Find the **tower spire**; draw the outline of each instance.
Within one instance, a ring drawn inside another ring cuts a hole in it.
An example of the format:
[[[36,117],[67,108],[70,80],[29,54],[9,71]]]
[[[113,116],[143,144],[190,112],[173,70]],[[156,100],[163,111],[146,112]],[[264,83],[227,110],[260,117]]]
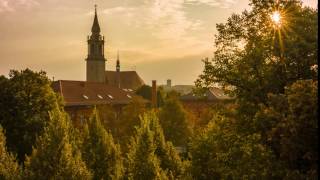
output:
[[[99,34],[100,32],[100,28],[97,15],[97,5],[96,4],[94,5],[95,9],[95,13],[93,25],[91,31],[93,32],[91,33],[95,33]]]
[[[119,53],[119,49],[117,52],[117,58],[116,67],[116,71],[119,72],[120,70],[120,62]]]
[[[97,11],[97,5],[94,6],[95,10],[94,19],[91,31],[92,31],[92,33],[88,38],[87,43],[88,41],[88,55],[86,59],[87,80],[87,81],[94,82],[105,82],[106,79],[105,74],[105,62],[106,60],[104,56],[104,37],[100,35],[100,27],[98,22]]]

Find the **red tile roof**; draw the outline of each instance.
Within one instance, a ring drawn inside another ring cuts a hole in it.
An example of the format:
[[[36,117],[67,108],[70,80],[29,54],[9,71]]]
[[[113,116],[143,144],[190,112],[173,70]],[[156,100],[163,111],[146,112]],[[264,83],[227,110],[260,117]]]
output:
[[[91,82],[81,81],[63,80],[59,80],[52,83],[52,87],[54,91],[60,94],[64,99],[66,107],[67,106],[93,105],[104,104],[128,104],[134,95],[132,93],[116,87],[108,85],[104,83]]]
[[[145,84],[144,82],[137,73],[136,71],[120,71],[120,88],[130,89],[135,90]],[[115,71],[106,71],[106,83],[109,85],[113,86],[118,87],[117,80],[117,72]]]

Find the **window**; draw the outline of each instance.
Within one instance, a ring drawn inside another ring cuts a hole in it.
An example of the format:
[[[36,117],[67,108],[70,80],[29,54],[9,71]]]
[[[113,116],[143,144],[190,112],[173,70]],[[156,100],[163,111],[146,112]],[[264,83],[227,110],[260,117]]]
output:
[[[103,99],[103,97],[99,94],[96,96],[101,99]]]
[[[108,97],[111,99],[113,99],[113,96],[109,94],[108,93]]]
[[[85,95],[83,95],[84,100],[85,99],[89,99],[89,97]]]

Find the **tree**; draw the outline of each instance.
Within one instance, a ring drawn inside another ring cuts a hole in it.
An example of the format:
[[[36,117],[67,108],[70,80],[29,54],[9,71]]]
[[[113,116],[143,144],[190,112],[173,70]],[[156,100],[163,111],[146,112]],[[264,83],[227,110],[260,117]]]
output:
[[[250,3],[251,11],[244,11],[241,15],[234,14],[229,18],[227,23],[217,25],[218,33],[215,40],[216,49],[212,60],[204,59],[205,67],[203,73],[195,83],[199,88],[207,88],[215,84],[221,85],[227,92],[236,97],[235,112],[229,113],[228,118],[234,119],[233,134],[240,137],[259,137],[254,139],[248,138],[249,142],[262,145],[265,149],[270,150],[273,156],[279,159],[276,165],[281,165],[286,172],[281,172],[280,178],[299,178],[303,179],[316,177],[317,173],[314,162],[318,160],[316,151],[317,149],[317,135],[314,133],[317,129],[314,113],[317,114],[314,97],[318,97],[314,93],[316,88],[304,81],[317,81],[314,67],[317,67],[318,47],[317,42],[318,36],[317,32],[318,28],[317,20],[318,11],[307,7],[303,7],[301,1],[292,0],[288,1],[272,1],[252,0]],[[272,22],[270,15],[277,10],[281,16],[281,25],[277,26]],[[235,143],[235,149],[243,145]],[[272,163],[272,159],[266,158]]]
[[[287,1],[274,1],[252,0],[249,5],[253,8],[249,11],[245,11],[241,14],[234,14],[229,18],[227,23],[217,25],[218,34],[216,35],[215,42],[216,49],[212,61],[204,60],[205,66],[203,73],[196,82],[197,87],[209,87],[217,83],[231,94],[236,96],[244,113],[239,114],[251,115],[255,115],[259,103],[267,104],[267,93],[284,93],[284,88],[299,79],[310,79],[314,77],[310,67],[317,64],[318,51],[317,38],[318,40],[317,10],[302,6],[300,1],[293,0]],[[270,15],[277,9],[282,17],[282,23],[280,27],[275,27],[271,20]]]
[[[56,108],[50,112],[50,119],[48,125],[45,129],[43,134],[39,138],[36,143],[36,145],[32,152],[31,156],[26,158],[25,167],[25,177],[29,179],[91,179],[91,174],[89,170],[88,171],[85,164],[81,158],[81,154],[80,150],[75,148],[73,145],[71,133],[73,128],[67,114],[59,109],[56,104]]]
[[[153,138],[156,147],[155,151],[155,155],[157,156],[160,161],[160,167],[167,172],[167,174],[173,176],[170,178],[175,179],[181,179],[183,178],[185,174],[184,174],[186,163],[182,162],[182,161],[179,155],[176,151],[174,147],[171,142],[166,141],[164,135],[163,131],[159,123],[159,121],[155,113],[156,112],[151,111],[151,112],[146,113],[144,118],[148,119],[150,129],[154,134]]]
[[[241,135],[235,130],[233,121],[232,120],[222,116],[216,116],[209,124],[206,129],[201,131],[194,137],[190,146],[190,151],[192,163],[192,172],[194,179],[204,179],[202,180],[211,179],[271,179],[278,178],[281,173],[278,169],[281,169],[271,151],[262,144],[261,145],[260,134],[253,134]]]
[[[88,168],[90,168],[93,173],[94,179],[106,179],[104,180],[113,179],[121,179],[123,171],[122,159],[119,145],[115,144],[112,135],[105,130],[100,121],[97,110],[94,109],[93,113],[87,124],[85,125],[84,130],[83,158],[86,163]]]
[[[137,89],[135,93],[138,95],[139,95],[146,99],[151,100],[152,94],[152,89],[151,87],[147,85],[144,85],[142,86],[138,89]]]
[[[152,87],[147,85],[144,85],[142,86],[138,89],[137,89],[135,93],[140,96],[150,101],[152,100]],[[164,97],[163,99],[164,95],[162,94],[164,94],[163,90],[160,86],[157,90],[157,103],[158,107],[160,107],[163,105]]]
[[[133,97],[131,102],[126,106],[122,109],[122,113],[120,115],[119,120],[117,124],[117,128],[118,130],[115,136],[117,139],[121,144],[125,153],[127,149],[126,145],[131,136],[133,136],[135,131],[135,126],[138,126],[140,122],[139,116],[143,114],[146,110],[146,105],[144,100],[140,97]]]
[[[159,111],[159,117],[160,123],[163,129],[166,140],[170,141],[176,146],[182,146],[186,145],[187,142],[192,133],[189,120],[188,117],[188,113],[184,110],[182,105],[178,99],[174,97],[168,97],[164,102],[164,104]]]
[[[137,128],[136,134],[131,140],[129,147],[130,151],[127,155],[127,159],[126,163],[127,169],[126,175],[126,179],[157,179],[159,180],[168,179],[164,170],[161,169],[160,165],[161,163],[155,153],[156,148],[156,144],[154,142],[154,133],[150,129],[149,120],[147,116],[145,116],[141,119],[141,123],[139,128]]]
[[[106,130],[111,131],[112,134],[115,135],[117,134],[118,128],[119,128],[117,122],[118,124],[119,118],[119,114],[114,107],[109,104],[105,105],[99,105],[95,108],[97,108],[98,115],[100,120],[102,124]]]
[[[265,127],[266,122],[271,122],[272,130],[266,132],[266,136],[267,142],[273,149],[278,158],[284,163],[286,170],[286,178],[290,179],[298,177],[302,179],[316,179],[318,173],[317,169],[318,153],[318,117],[317,119],[318,111],[318,105],[317,101],[318,97],[318,81],[310,80],[300,80],[285,89],[285,95],[269,95],[269,106],[262,106],[256,117],[256,126],[263,130]]]
[[[4,179],[11,180],[21,179],[21,169],[15,158],[11,153],[7,152],[6,144],[6,140],[5,136],[3,132],[3,129],[0,125],[0,179]]]
[[[26,153],[28,156],[31,152],[37,136],[43,133],[44,128],[48,122],[48,112],[54,108],[57,101],[60,105],[62,101],[56,95],[50,87],[51,83],[47,77],[45,72],[34,72],[28,69],[21,71],[10,70],[9,78],[5,78],[4,76],[0,77],[0,122],[5,130],[6,131],[8,150],[17,154],[18,160],[23,163]]]

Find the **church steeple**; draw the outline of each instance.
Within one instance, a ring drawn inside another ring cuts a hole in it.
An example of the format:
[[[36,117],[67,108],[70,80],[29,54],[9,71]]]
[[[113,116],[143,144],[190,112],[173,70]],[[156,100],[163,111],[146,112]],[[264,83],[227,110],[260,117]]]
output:
[[[97,11],[97,7],[95,4],[95,12],[93,24],[91,29],[92,33],[88,38],[88,55],[86,59],[87,69],[87,81],[96,82],[105,82],[105,62],[106,60],[104,56],[104,37],[100,35],[100,27],[98,22]]]
[[[100,28],[97,15],[97,5],[95,5],[95,13],[94,20],[91,31],[92,31],[93,34],[100,34]]]
[[[120,72],[120,63],[119,54],[119,50],[117,53],[117,58],[116,67],[116,71],[119,72]]]

